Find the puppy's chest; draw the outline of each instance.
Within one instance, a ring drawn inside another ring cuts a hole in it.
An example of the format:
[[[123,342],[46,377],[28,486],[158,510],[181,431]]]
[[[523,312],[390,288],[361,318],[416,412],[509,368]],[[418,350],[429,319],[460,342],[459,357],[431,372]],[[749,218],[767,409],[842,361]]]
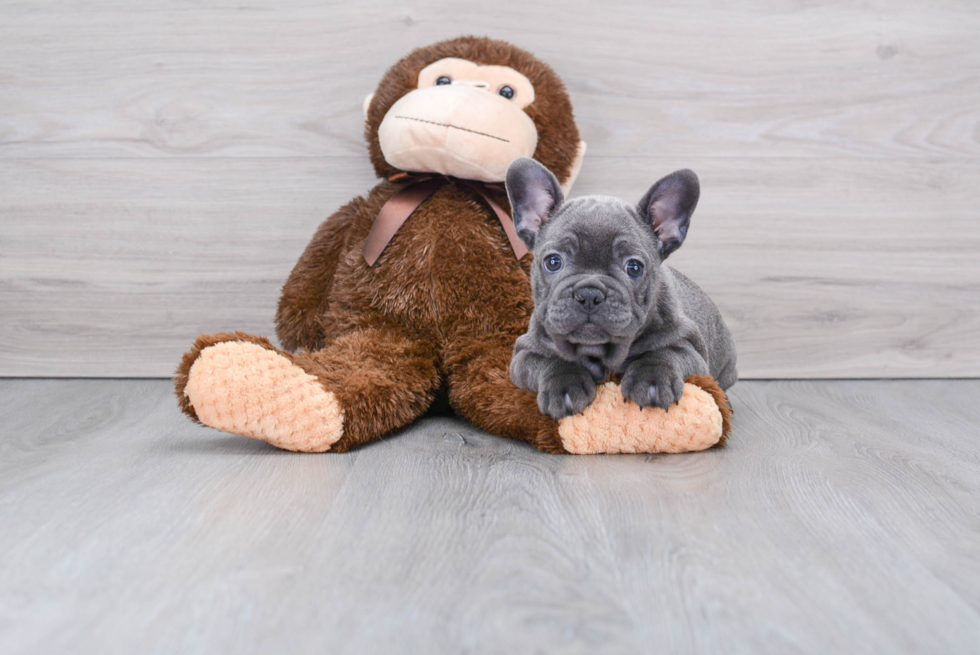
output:
[[[621,375],[621,371],[615,370],[617,367],[611,367],[605,363],[600,357],[586,356],[579,358],[579,364],[588,370],[594,381],[599,382],[616,378]]]

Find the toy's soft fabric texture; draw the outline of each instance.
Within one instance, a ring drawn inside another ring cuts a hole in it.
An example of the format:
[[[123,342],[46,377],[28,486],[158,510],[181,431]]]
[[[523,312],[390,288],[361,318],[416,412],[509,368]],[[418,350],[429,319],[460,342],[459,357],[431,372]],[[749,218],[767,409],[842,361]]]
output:
[[[533,308],[528,277],[531,254],[518,259],[487,197],[509,211],[506,194],[463,180],[493,181],[515,152],[534,147],[533,156],[552,171],[564,187],[574,181],[584,152],[565,87],[551,69],[531,55],[504,42],[464,36],[416,50],[392,66],[367,104],[366,131],[372,164],[382,181],[364,197],[357,197],[321,224],[284,286],[277,314],[277,333],[286,350],[277,349],[266,339],[238,332],[201,336],[179,365],[174,382],[181,409],[193,419],[218,429],[266,441],[280,448],[312,452],[342,452],[386,434],[420,417],[437,398],[445,398],[457,414],[491,434],[528,441],[545,452],[639,452],[672,452],[661,415],[607,399],[563,426],[539,412],[534,393],[514,387],[507,374],[514,342],[526,329]],[[450,175],[403,223],[371,266],[361,252],[382,206],[407,186],[387,179],[409,171]],[[428,98],[427,102],[406,103],[413,111],[392,124],[412,125],[413,135],[394,138],[415,144],[430,139],[448,151],[483,143],[483,177],[476,175],[470,156],[420,157],[411,165],[441,170],[405,170],[387,159],[378,131],[395,105],[407,97]],[[720,440],[706,395],[698,395],[667,412],[672,422],[713,426],[700,442],[679,433],[680,449],[696,449]],[[440,86],[455,99],[478,93],[495,94],[471,114],[458,110],[438,115]],[[448,71],[429,69],[451,80],[420,88],[420,74],[435,63],[450,60]],[[447,132],[465,132],[470,136],[447,147]],[[724,396],[718,389],[713,411],[723,416]],[[489,65],[493,80],[471,79]],[[498,147],[497,140],[513,138],[513,151]],[[432,133],[414,131],[432,117]],[[487,121],[454,125],[462,118]],[[533,102],[519,104],[533,93]]]
[[[533,120],[522,110],[535,98],[533,85],[527,78],[508,67],[480,66],[459,58],[446,58],[429,65],[420,72],[417,91],[400,98],[386,114],[379,127],[378,139],[387,162],[403,170],[432,172],[485,182],[503,182],[509,162],[520,157],[531,157],[537,148],[538,133]],[[495,91],[504,87],[511,89],[509,100]],[[440,78],[451,80],[447,85],[436,84]]]
[[[247,341],[220,341],[199,351],[188,371],[184,395],[201,422],[220,430],[263,440],[283,449],[310,452],[325,452],[343,435],[343,411],[333,393],[324,389],[317,378],[293,363],[289,354],[277,352],[270,345]]]
[[[583,413],[566,417],[559,421],[559,434],[566,450],[575,454],[622,453],[677,453],[703,450],[723,443],[728,432],[731,413],[724,392],[710,376],[693,376],[687,380],[681,400],[668,411],[655,407],[641,408],[633,402],[625,401],[619,385],[608,381],[597,388],[596,397]]]

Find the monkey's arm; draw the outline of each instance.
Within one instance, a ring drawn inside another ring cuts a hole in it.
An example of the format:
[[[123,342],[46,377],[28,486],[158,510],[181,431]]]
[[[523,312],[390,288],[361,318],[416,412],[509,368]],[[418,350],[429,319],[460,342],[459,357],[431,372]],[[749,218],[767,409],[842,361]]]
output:
[[[364,198],[358,197],[336,212],[321,224],[292,271],[282,290],[276,317],[276,329],[278,337],[286,349],[293,350],[300,348],[315,350],[324,346],[324,336],[321,318],[328,309],[327,296],[339,261],[347,250],[357,230],[353,229],[366,202]]]

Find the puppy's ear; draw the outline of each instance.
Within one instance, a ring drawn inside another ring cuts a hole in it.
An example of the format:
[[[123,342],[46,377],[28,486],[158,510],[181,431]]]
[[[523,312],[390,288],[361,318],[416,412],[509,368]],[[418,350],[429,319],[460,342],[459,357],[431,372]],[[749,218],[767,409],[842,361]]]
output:
[[[542,226],[546,223],[563,201],[563,194],[559,182],[549,170],[531,158],[519,158],[511,163],[506,174],[506,187],[513,214],[517,234],[529,248],[533,248],[534,240]]]
[[[656,236],[660,244],[660,255],[664,259],[680,247],[686,236],[692,215],[697,205],[700,192],[698,176],[692,171],[685,169],[671,173],[654,184],[639,203],[638,210],[641,216],[648,224]]]

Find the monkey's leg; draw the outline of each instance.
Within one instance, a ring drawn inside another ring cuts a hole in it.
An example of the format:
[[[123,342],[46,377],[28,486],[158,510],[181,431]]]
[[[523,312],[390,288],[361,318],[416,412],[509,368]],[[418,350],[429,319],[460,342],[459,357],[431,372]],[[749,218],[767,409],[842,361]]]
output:
[[[200,336],[191,351],[186,354],[175,376],[176,391],[183,411],[206,426],[268,442],[283,449],[309,452],[344,451],[407,424],[422,414],[432,401],[439,382],[434,347],[420,340],[414,340],[396,329],[363,329],[344,334],[321,351],[293,354],[274,348],[267,340],[239,333]]]
[[[636,403],[624,399],[619,385],[608,381],[598,387],[595,399],[582,413],[566,417],[559,421],[559,433],[563,446],[574,454],[625,453],[677,453],[699,451],[724,443],[730,430],[731,411],[724,391],[711,377],[694,375],[687,378],[682,396],[668,411],[657,407],[640,408]]]
[[[432,403],[440,385],[437,350],[431,342],[393,327],[355,330],[336,339],[323,350],[297,355],[298,363],[318,377],[325,387],[333,390],[344,412],[344,434],[330,449],[335,452],[343,452],[378,438],[413,421],[424,413]]]
[[[493,434],[528,441],[543,451],[553,453],[597,454],[602,453],[675,453],[702,450],[724,442],[729,430],[730,409],[724,393],[712,379],[706,376],[693,376],[688,379],[681,402],[668,412],[658,408],[642,408],[624,399],[617,383],[600,385],[596,398],[583,413],[567,417],[558,422],[540,413],[534,393],[515,387],[509,380],[508,371],[512,347],[511,338],[498,340],[474,340],[454,349],[453,355],[445,358],[449,367],[450,401],[457,412],[478,427]]]
[[[495,435],[527,441],[543,451],[553,453],[566,453],[558,434],[558,424],[550,417],[540,413],[535,393],[517,387],[510,381],[508,372],[515,336],[502,336],[496,337],[469,338],[455,342],[444,355],[448,371],[449,398],[452,406],[458,414],[480,428]]]

